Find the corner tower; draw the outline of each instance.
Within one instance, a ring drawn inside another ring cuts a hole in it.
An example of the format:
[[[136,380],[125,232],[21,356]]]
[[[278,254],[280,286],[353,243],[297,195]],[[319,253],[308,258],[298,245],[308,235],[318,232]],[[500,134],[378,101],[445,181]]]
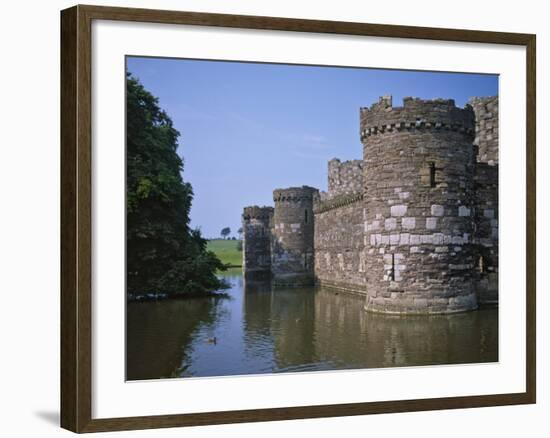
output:
[[[478,306],[474,284],[474,260],[472,243],[474,203],[474,114],[469,104],[463,109],[456,107],[453,100],[425,100],[405,98],[402,107],[393,107],[391,96],[380,98],[379,102],[360,111],[360,132],[363,145],[365,196],[365,226],[367,310],[389,313],[450,313],[474,309]]]
[[[269,279],[271,274],[271,254],[270,250],[271,236],[271,223],[273,216],[273,207],[265,207],[251,206],[244,208],[242,217],[243,237],[243,273],[246,279],[254,280]]]
[[[273,195],[275,208],[274,209],[271,250],[271,267],[274,286],[291,286],[312,285],[314,280],[314,226],[313,205],[319,195],[318,190],[312,187],[304,186],[273,190]]]

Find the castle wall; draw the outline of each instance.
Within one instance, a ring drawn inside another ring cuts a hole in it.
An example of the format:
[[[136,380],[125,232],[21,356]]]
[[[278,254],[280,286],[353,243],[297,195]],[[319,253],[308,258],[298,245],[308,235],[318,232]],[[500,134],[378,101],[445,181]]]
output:
[[[272,278],[274,286],[320,285],[367,295],[367,310],[388,313],[450,313],[475,309],[479,303],[498,303],[498,97],[474,98],[464,109],[456,107],[453,100],[425,100],[405,98],[402,107],[393,107],[391,97],[381,97],[378,103],[360,110],[360,132],[363,145],[363,160],[342,161],[335,159],[328,162],[328,192],[305,186],[274,190],[274,208],[247,207],[243,215],[244,243],[243,268],[246,272],[264,274]]]
[[[498,238],[498,166],[492,166],[486,163],[477,163],[475,180],[476,188],[476,202],[475,215],[476,229],[474,235],[476,246],[477,275],[476,282],[479,302],[483,304],[498,303],[498,253],[499,249]]]
[[[363,160],[353,160],[342,162],[338,159],[333,159],[328,162],[328,190],[327,199],[346,194],[351,194],[363,192]]]
[[[313,202],[318,198],[318,190],[311,187],[303,186],[275,190],[273,194],[275,206],[274,210],[271,247],[271,269],[274,286],[296,286],[313,284],[314,258],[313,238],[314,232]]]
[[[478,161],[492,165],[498,165],[499,145],[499,121],[498,96],[490,97],[478,97],[470,99],[469,103],[473,108],[476,120],[475,129],[476,134],[474,143],[478,148]]]
[[[446,313],[470,310],[478,307],[474,284],[474,258],[472,241],[473,227],[474,183],[473,112],[470,107],[464,109],[456,108],[453,100],[440,100],[428,101],[406,98],[403,107],[392,107],[391,98],[382,98],[379,103],[361,111],[361,136],[364,147],[365,206],[366,210],[365,232],[368,310],[392,313]]]
[[[364,240],[364,209],[362,193],[352,195],[345,195],[335,198],[330,202],[322,202],[315,207],[314,245],[315,261],[315,280],[318,285],[364,294],[366,290]]]
[[[476,121],[476,135],[474,143],[477,149],[477,160],[475,180],[476,192],[476,202],[475,215],[476,229],[474,236],[476,247],[477,273],[476,286],[480,303],[498,303],[498,253],[499,249],[498,228],[498,171],[499,121],[498,96],[472,98],[469,102],[474,109]]]
[[[269,278],[271,274],[271,253],[270,249],[271,239],[271,223],[273,216],[273,207],[264,207],[252,206],[244,208],[242,217],[243,237],[243,271],[245,278],[251,280],[258,279]]]

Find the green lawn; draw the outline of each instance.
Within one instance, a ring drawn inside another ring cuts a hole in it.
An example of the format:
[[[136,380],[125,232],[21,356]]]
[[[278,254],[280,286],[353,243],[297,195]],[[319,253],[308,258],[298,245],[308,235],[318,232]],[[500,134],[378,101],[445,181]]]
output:
[[[214,240],[209,240],[207,245],[207,249],[215,253],[220,259],[224,263],[229,264],[232,266],[242,266],[242,252],[238,251],[237,247],[239,240],[228,240],[216,239]]]

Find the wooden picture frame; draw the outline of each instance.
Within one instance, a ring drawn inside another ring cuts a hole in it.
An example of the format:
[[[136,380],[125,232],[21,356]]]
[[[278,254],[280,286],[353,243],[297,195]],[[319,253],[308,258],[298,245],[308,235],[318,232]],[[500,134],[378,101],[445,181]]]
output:
[[[536,403],[536,295],[535,284],[536,249],[535,245],[536,197],[535,193],[536,85],[535,69],[536,35],[526,34],[311,20],[283,18],[88,6],[79,5],[61,12],[61,426],[75,432],[91,432],[201,425],[342,416]],[[324,405],[185,414],[92,419],[92,211],[92,158],[91,154],[92,112],[91,74],[92,68],[92,20],[106,20],[301,32],[496,44],[525,46],[526,50],[526,121],[527,190],[526,280],[526,392],[518,393]]]

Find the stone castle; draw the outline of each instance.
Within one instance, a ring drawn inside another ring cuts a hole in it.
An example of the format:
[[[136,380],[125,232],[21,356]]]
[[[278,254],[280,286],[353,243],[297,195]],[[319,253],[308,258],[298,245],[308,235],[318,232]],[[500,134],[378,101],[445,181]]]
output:
[[[498,303],[498,97],[472,98],[464,108],[457,108],[453,100],[405,98],[401,107],[392,106],[392,96],[385,96],[370,107],[360,109],[360,137],[363,147],[363,159],[344,162],[334,159],[328,162],[328,192],[307,186],[276,189],[273,193],[274,207],[245,207],[243,214],[243,269],[246,280],[269,279],[275,287],[316,285],[365,296],[365,309],[385,313],[452,313],[476,309],[478,304]]]

